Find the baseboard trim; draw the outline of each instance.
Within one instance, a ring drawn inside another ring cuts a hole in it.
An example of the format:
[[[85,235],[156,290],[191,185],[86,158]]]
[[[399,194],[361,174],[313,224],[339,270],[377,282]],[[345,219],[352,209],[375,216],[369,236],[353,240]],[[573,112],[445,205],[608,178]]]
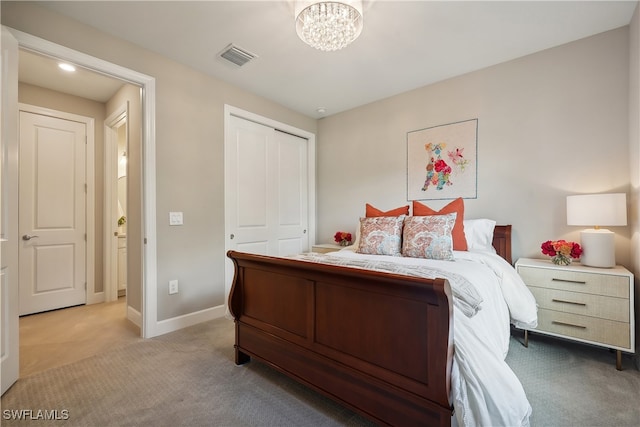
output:
[[[159,321],[156,323],[155,336],[161,335],[200,323],[216,319],[225,316],[226,305],[222,305],[207,309],[168,319]]]
[[[86,304],[89,305],[94,304],[101,303],[105,302],[105,295],[103,291],[99,292],[88,292],[86,296]]]
[[[142,328],[142,314],[138,311],[128,305],[127,308],[127,319],[133,323],[140,328]]]

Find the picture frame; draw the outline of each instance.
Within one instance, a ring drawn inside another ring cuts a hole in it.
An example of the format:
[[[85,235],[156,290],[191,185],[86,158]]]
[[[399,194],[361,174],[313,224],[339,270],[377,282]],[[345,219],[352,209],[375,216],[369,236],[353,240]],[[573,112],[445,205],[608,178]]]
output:
[[[465,198],[470,199],[477,198],[477,142],[478,118],[411,131],[407,133],[407,197],[408,201],[417,200],[425,200]]]

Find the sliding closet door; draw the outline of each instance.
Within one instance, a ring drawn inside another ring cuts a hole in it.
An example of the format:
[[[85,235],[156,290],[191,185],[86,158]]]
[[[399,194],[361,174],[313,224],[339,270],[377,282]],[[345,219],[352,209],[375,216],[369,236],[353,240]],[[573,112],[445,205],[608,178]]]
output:
[[[303,252],[309,249],[308,216],[309,212],[307,170],[307,139],[285,133],[264,125],[232,116],[227,131],[225,162],[225,188],[227,248],[240,251],[265,255],[284,256]]]

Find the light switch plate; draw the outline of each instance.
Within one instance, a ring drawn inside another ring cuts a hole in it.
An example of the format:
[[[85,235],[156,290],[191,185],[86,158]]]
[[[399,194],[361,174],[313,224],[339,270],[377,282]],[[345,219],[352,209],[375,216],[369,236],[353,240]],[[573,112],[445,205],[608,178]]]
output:
[[[183,212],[170,212],[169,215],[169,225],[183,225]]]

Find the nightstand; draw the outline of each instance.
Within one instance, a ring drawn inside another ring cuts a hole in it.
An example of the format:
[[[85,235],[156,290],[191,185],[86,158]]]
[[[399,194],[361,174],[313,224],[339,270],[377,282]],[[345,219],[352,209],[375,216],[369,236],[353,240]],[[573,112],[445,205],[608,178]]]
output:
[[[573,263],[568,266],[557,266],[547,259],[534,259],[520,258],[515,265],[519,274],[536,299],[538,306],[538,326],[530,331],[608,348],[616,350],[616,369],[622,370],[621,351],[635,353],[634,290],[633,274],[621,266],[610,268],[596,268],[583,266],[578,263]],[[528,346],[528,331],[525,329],[525,346]]]
[[[337,244],[328,243],[324,244],[316,244],[311,247],[312,252],[321,253],[327,253],[341,250],[344,247]]]

